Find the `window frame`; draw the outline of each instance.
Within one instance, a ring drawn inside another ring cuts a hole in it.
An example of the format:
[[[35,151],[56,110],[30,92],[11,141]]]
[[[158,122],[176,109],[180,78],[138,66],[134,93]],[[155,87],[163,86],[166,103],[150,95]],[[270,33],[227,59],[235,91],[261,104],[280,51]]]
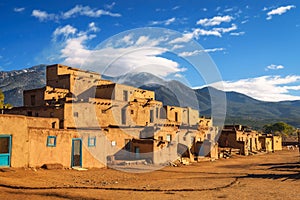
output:
[[[96,136],[89,136],[88,139],[88,147],[96,147]]]
[[[56,147],[56,142],[57,136],[47,136],[47,147]],[[52,145],[51,140],[54,139],[54,141]]]

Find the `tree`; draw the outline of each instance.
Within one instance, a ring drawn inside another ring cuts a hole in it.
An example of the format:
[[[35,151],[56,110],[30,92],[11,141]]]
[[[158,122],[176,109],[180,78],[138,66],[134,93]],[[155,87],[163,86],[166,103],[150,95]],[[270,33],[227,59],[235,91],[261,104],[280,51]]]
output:
[[[6,108],[10,108],[13,107],[9,104],[5,104],[4,102],[5,96],[0,88],[0,109]]]
[[[4,105],[4,95],[1,89],[0,92],[0,109],[2,109]]]
[[[263,131],[266,133],[272,133],[270,134],[285,136],[292,135],[294,134],[296,130],[295,127],[292,126],[286,123],[282,122],[276,122],[278,123],[264,125],[263,127]]]

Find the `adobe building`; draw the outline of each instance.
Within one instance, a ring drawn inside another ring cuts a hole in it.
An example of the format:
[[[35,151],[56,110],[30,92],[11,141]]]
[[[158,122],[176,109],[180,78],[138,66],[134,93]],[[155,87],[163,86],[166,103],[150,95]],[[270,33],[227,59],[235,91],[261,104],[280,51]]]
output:
[[[262,145],[262,150],[268,152],[272,152],[280,150],[282,150],[282,138],[281,136],[277,136],[270,134],[260,134],[259,136],[259,140]]]
[[[246,126],[238,125],[225,125],[218,140],[219,145],[220,147],[238,149],[240,150],[240,154],[244,155],[248,155],[251,153],[256,153],[260,151],[264,151],[273,152],[276,150],[282,150],[282,145],[281,138],[278,136],[260,134],[257,132]]]
[[[155,92],[115,83],[101,79],[101,75],[96,73],[73,68],[58,64],[47,66],[46,73],[46,87],[24,91],[24,106],[5,110],[6,115],[1,115],[0,134],[0,165],[16,167],[31,167],[40,166],[44,164],[59,163],[66,167],[103,167],[113,160],[129,160],[144,159],[150,163],[159,164],[174,160],[185,155],[193,161],[200,156],[217,157],[216,153],[217,145],[215,138],[217,130],[213,127],[211,119],[199,118],[199,111],[188,107],[184,108],[164,105],[159,101],[155,100]],[[20,131],[11,126],[8,130],[5,124],[17,124],[20,120]],[[18,160],[22,155],[22,159]]]

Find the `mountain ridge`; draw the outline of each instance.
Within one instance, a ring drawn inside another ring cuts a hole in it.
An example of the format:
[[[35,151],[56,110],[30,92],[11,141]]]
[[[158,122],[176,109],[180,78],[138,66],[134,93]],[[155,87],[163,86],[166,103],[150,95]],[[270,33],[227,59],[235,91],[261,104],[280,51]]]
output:
[[[211,93],[218,96],[219,95],[226,94],[226,102],[227,106],[226,117],[226,123],[238,124],[244,124],[260,129],[264,124],[273,123],[279,121],[283,121],[297,127],[300,127],[300,100],[272,102],[261,101],[247,95],[233,91],[225,92],[219,90],[211,87],[206,87],[199,89],[193,89],[178,81],[174,80],[166,81],[150,73],[142,72],[143,73],[138,73],[123,75],[119,77],[110,77],[103,75],[103,78],[119,83],[154,91],[156,94],[156,99],[163,102],[164,105],[179,106],[185,107],[188,106],[200,110],[200,115],[211,116]],[[15,106],[21,106],[23,101],[22,95],[24,90],[40,88],[45,86],[45,71],[46,65],[38,65],[30,68],[10,71],[0,71],[0,88],[3,92],[5,96],[5,103],[9,103]],[[223,112],[217,109],[213,112]]]

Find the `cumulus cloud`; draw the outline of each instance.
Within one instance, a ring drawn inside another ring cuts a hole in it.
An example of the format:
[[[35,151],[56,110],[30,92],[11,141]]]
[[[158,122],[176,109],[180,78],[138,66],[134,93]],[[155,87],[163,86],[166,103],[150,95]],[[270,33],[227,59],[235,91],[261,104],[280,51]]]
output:
[[[289,5],[287,6],[282,6],[272,10],[267,13],[267,18],[265,19],[270,20],[271,20],[273,15],[281,15],[285,13],[293,8],[295,8],[295,6],[293,5]]]
[[[106,15],[114,17],[119,17],[122,15],[118,13],[112,13],[112,12],[100,9],[93,9],[88,6],[76,5],[75,7],[66,12],[62,14],[62,18],[66,19],[77,16],[78,15],[90,17],[95,17],[95,18],[99,17],[103,15]]]
[[[14,8],[14,12],[22,12],[26,9],[24,7],[16,8],[18,7]]]
[[[183,52],[179,54],[179,56],[186,57],[197,55],[203,53],[207,53],[220,51],[224,51],[226,49],[222,48],[212,48],[214,49],[209,49],[197,50],[190,52]]]
[[[232,32],[234,33],[230,33],[230,35],[235,36],[240,36],[245,34],[245,32]]]
[[[268,66],[265,68],[266,71],[271,70],[275,70],[282,69],[285,67],[282,65],[278,65],[272,64]]]
[[[132,34],[125,35],[121,38],[112,40],[113,44],[108,44],[100,48],[92,49],[88,47],[88,43],[93,39],[94,35],[90,33],[89,29],[86,31],[75,31],[74,35],[71,27],[63,29],[65,27],[61,27],[52,35],[59,34],[69,33],[68,37],[61,45],[60,54],[59,56],[64,64],[85,69],[96,71],[100,73],[112,76],[117,76],[129,72],[148,72],[161,77],[165,77],[171,74],[182,73],[185,69],[180,67],[178,63],[170,59],[160,56],[168,50],[157,45],[164,39],[160,38],[152,38],[146,35],[141,35],[137,37]]]
[[[58,19],[57,18],[57,16],[53,14],[50,14],[45,11],[37,10],[33,10],[32,12],[32,16],[38,18],[40,22],[41,21],[54,20]]]
[[[197,21],[197,25],[208,26],[214,26],[219,25],[224,22],[229,22],[234,19],[232,18],[234,17],[232,17],[228,15],[224,16],[216,16],[212,18],[207,18],[201,19]]]
[[[175,38],[174,40],[170,41],[170,44],[183,43],[185,43],[190,41],[194,38],[198,40],[200,36],[211,36],[222,37],[223,32],[224,33],[227,33],[238,29],[236,24],[232,24],[231,27],[223,28],[225,27],[219,28],[214,28],[210,30],[207,30],[199,28],[194,29],[192,32],[189,32],[182,34],[182,37]]]
[[[65,25],[67,26],[61,27],[56,28],[54,32],[53,33],[53,34],[55,37],[59,35],[64,35],[66,37],[71,34],[74,35],[77,31],[77,29],[70,25]]]
[[[105,10],[99,9],[90,8],[89,6],[76,5],[75,7],[65,12],[63,12],[59,14],[48,13],[45,11],[38,10],[36,9],[32,11],[32,16],[36,17],[37,18],[41,21],[54,20],[66,19],[78,16],[84,16],[96,18],[100,17],[104,15],[110,16],[113,17],[119,17],[122,15],[118,13],[113,13],[109,11]]]
[[[221,33],[217,30],[206,30],[198,28],[196,29],[194,29],[193,32],[186,33],[182,34],[182,37],[175,38],[175,39],[170,41],[170,44],[181,43],[185,43],[190,41],[194,38],[198,39],[200,35],[201,36],[213,36],[222,37]]]
[[[221,27],[223,28],[214,28],[213,31],[216,31],[220,33],[227,33],[232,31],[237,30],[237,25],[236,24],[232,24],[231,27],[225,28]]]
[[[171,24],[175,22],[176,18],[174,17],[166,20],[158,21],[153,21],[149,24],[152,25],[160,25],[161,24],[166,25],[166,26]]]
[[[300,100],[300,96],[295,96],[290,94],[290,90],[300,90],[300,76],[291,75],[283,77],[279,76],[264,76],[253,78],[243,79],[235,81],[224,81],[216,83],[211,84],[210,86],[220,89],[219,86],[222,85],[225,91],[234,91],[245,94],[259,100],[266,101],[272,101],[272,102],[288,100]]]

